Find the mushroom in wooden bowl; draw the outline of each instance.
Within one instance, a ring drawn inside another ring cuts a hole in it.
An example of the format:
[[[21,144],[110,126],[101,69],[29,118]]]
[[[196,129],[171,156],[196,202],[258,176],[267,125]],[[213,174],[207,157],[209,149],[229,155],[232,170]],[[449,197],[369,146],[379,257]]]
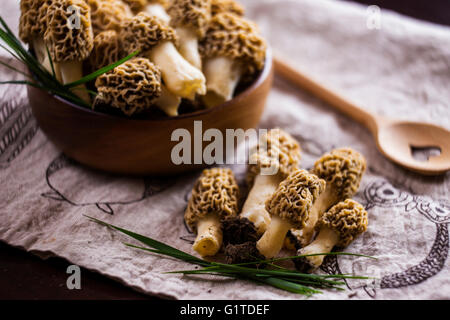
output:
[[[165,175],[183,172],[206,166],[210,164],[194,156],[195,151],[201,150],[211,142],[202,140],[202,134],[209,129],[216,129],[225,137],[227,129],[244,129],[254,128],[258,125],[272,83],[273,75],[272,58],[271,53],[264,40],[259,34],[251,34],[244,28],[235,30],[239,37],[252,37],[256,58],[248,56],[248,50],[243,51],[246,55],[239,56],[239,65],[253,60],[256,67],[248,68],[234,91],[231,99],[213,106],[202,106],[202,90],[196,90],[196,94],[180,95],[170,84],[167,69],[170,65],[161,65],[164,54],[155,59],[152,47],[142,47],[144,39],[140,34],[133,38],[131,31],[134,22],[142,30],[159,28],[170,33],[170,26],[158,21],[156,17],[150,18],[142,14],[132,17],[125,16],[119,30],[100,32],[90,56],[85,59],[84,64],[88,69],[94,60],[114,61],[119,53],[111,46],[116,45],[121,47],[120,57],[128,55],[131,51],[124,44],[139,43],[136,49],[140,50],[139,56],[120,65],[98,77],[87,86],[90,91],[97,90],[97,96],[93,99],[93,109],[78,105],[58,95],[33,86],[28,86],[28,94],[33,113],[41,129],[52,142],[68,156],[85,165],[109,172],[127,174]],[[181,162],[173,159],[174,147],[180,144],[179,132],[186,133],[191,139],[189,147],[190,158],[184,154]],[[155,70],[147,72],[137,72],[125,82],[121,82],[119,75],[136,69],[129,64],[138,61],[141,67],[154,65]],[[119,103],[122,95],[110,85],[114,83],[131,86],[123,89],[128,95]],[[122,107],[124,101],[131,104],[135,101],[141,104]],[[248,25],[244,18],[236,16],[239,21],[243,25]],[[110,59],[101,55],[110,53],[116,56]],[[72,5],[74,0],[57,0]],[[67,35],[81,31],[69,29]],[[97,43],[104,45],[106,49],[96,48]],[[224,155],[227,143],[223,143]],[[171,46],[171,50],[177,50],[176,46]],[[45,43],[50,48],[52,43]],[[110,41],[106,36],[115,41]]]

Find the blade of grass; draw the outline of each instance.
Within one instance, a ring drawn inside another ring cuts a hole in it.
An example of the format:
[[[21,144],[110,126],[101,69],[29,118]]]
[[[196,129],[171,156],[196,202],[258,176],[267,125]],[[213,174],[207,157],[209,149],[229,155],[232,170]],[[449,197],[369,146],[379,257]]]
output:
[[[211,263],[205,260],[200,259],[196,257],[184,254],[182,255],[176,253],[170,252],[171,253],[160,250],[142,247],[127,243],[123,243],[129,247],[138,249],[153,253],[158,254],[164,255],[172,257],[188,262],[196,264],[203,266],[211,266]]]
[[[225,269],[227,268],[219,269],[214,269],[204,268],[206,269],[192,270],[187,270],[167,272],[169,274],[200,274],[212,272],[218,272],[222,273],[222,272],[230,274],[246,276],[256,276],[259,278],[269,278],[271,277],[276,278],[280,278],[289,279],[293,281],[295,280],[302,281],[310,281],[318,285],[328,284],[331,285],[335,285],[337,281],[328,280],[323,278],[311,277],[302,277],[301,275],[295,276],[279,274],[274,274],[265,272],[261,272],[261,270],[257,270],[253,269],[252,272],[242,272],[235,270]]]
[[[46,50],[47,56],[49,60],[52,72],[53,77],[56,78],[56,75],[54,67],[53,61],[51,57],[50,52],[47,45],[46,46]]]
[[[63,85],[67,88],[72,88],[90,81],[95,79],[99,76],[109,71],[122,64],[131,59],[138,54],[139,54],[139,51],[136,51],[122,59],[114,63],[104,67],[90,74],[85,76],[79,80]]]
[[[0,47],[1,47],[17,60],[23,63],[22,59],[17,55],[10,50],[9,48],[4,45],[0,43]]]
[[[194,263],[199,264],[206,267],[202,269],[190,270],[182,270],[167,272],[166,273],[198,274],[203,273],[208,273],[212,271],[220,272],[248,274],[253,274],[256,272],[261,275],[270,276],[283,276],[292,278],[309,279],[320,282],[331,284],[335,284],[337,281],[327,280],[327,278],[335,278],[368,279],[367,277],[340,275],[320,275],[300,273],[296,271],[292,270],[283,269],[283,271],[258,269],[250,268],[245,268],[230,264],[222,264],[215,262],[210,262],[193,257],[195,258]],[[184,260],[188,262],[192,262],[191,259],[186,260],[186,256],[182,255],[164,252],[160,250],[149,249],[129,244],[124,244],[130,247],[136,248],[153,253],[166,255]]]
[[[282,279],[288,280],[294,282],[298,282],[304,284],[308,284],[316,286],[318,285],[321,286],[332,287],[345,285],[345,282],[341,281],[330,281],[325,283],[321,282],[319,283],[315,281],[313,281],[301,279],[284,278]]]
[[[250,268],[240,265],[233,265],[203,260],[172,247],[158,241],[133,232],[85,215],[86,217],[95,222],[123,233],[146,245],[151,248],[142,247],[127,243],[124,245],[157,254],[168,256],[191,263],[200,265],[204,268],[195,270],[185,270],[165,272],[169,274],[192,274],[215,275],[231,277],[238,279],[244,279],[265,284],[280,289],[290,292],[309,296],[316,293],[322,292],[311,287],[342,290],[341,286],[346,284],[342,281],[329,280],[328,278],[345,278],[368,279],[370,277],[365,277],[342,275],[327,275],[305,274],[283,268],[276,270],[271,270]]]
[[[13,35],[13,33],[4,20],[0,15],[0,23],[6,31],[8,33]],[[18,44],[20,44],[20,42],[14,35],[14,37],[17,41]]]
[[[210,272],[213,269],[219,270],[224,269],[231,273],[235,272],[246,273],[255,273],[255,269],[243,267],[238,265],[225,264],[214,262],[207,262],[203,260],[179,250],[155,240],[135,233],[91,217],[85,216],[98,223],[122,232],[143,243],[150,247],[157,249],[157,251],[132,245],[128,245],[136,248],[146,250],[155,253],[170,255],[174,257],[187,259],[190,261],[195,261],[204,265],[205,263],[211,265],[207,268]],[[306,274],[293,271],[264,270],[258,269],[258,273],[269,275],[316,279],[320,278],[333,277],[338,276]],[[368,277],[359,277],[340,275],[339,277],[365,279]],[[186,270],[186,272],[199,272],[202,270]],[[180,272],[170,272],[173,273],[182,273]],[[332,280],[323,280],[327,282]]]
[[[310,296],[313,294],[317,294],[322,293],[322,291],[316,290],[306,286],[304,286],[300,284],[285,280],[276,278],[270,278],[258,279],[256,278],[253,280],[267,284],[272,286],[289,292],[298,294],[302,294]]]
[[[168,253],[179,255],[191,260],[203,261],[203,260],[170,246],[158,241],[133,232],[107,223],[92,217],[85,215],[85,216],[93,221],[98,223],[121,232],[148,246],[159,250],[163,252]]]
[[[14,34],[9,34],[2,29],[0,29],[0,37],[15,53],[15,54],[8,50],[11,55],[26,65],[37,77],[41,82],[51,86],[56,82],[57,82],[39,63],[27,50],[25,50],[18,40],[15,38]]]
[[[211,271],[210,272],[211,268],[207,269],[193,270],[188,270],[184,272],[180,271],[181,272],[164,272],[169,274],[172,273],[178,273],[195,275],[196,274],[208,275],[225,276],[230,277],[243,276],[238,274],[228,273],[227,270],[223,270],[217,269],[216,272]],[[285,282],[291,280],[291,282],[295,282],[298,284],[303,284],[314,285],[320,287],[331,288],[335,288],[336,285],[341,285],[345,284],[344,282],[330,281],[330,280],[318,282],[314,281],[309,281],[294,279],[283,279]],[[161,252],[162,251],[149,249],[128,244],[125,245],[154,253],[165,254]],[[258,282],[266,282],[260,277],[269,278],[273,277],[266,275],[262,275],[257,273],[258,278]],[[243,278],[253,278],[250,280],[254,280],[252,275],[248,276],[244,276]],[[169,255],[173,257],[178,257],[175,255]],[[257,269],[252,271],[257,272]],[[207,263],[207,261],[203,261]]]
[[[22,80],[11,80],[9,81],[2,81],[1,80],[0,85],[5,84],[14,84],[25,85],[29,85],[38,88],[43,88],[38,84],[30,81]]]
[[[29,54],[27,50],[23,48],[23,46],[19,43],[17,41],[14,35],[8,33],[1,29],[0,30],[0,37],[17,55],[20,60],[21,60],[27,65],[37,67],[35,66],[39,66],[39,62],[32,56]]]

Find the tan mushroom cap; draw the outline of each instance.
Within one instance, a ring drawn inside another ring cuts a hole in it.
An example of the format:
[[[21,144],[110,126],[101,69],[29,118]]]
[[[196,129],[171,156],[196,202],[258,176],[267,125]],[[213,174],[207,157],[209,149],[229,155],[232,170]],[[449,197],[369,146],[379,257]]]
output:
[[[53,0],[47,11],[47,27],[44,38],[49,47],[50,54],[55,62],[82,61],[88,58],[93,48],[93,35],[90,17],[90,7],[82,0]],[[80,23],[79,28],[75,25],[78,21]],[[73,29],[71,25],[69,22],[73,23]],[[75,8],[77,10],[70,10]]]
[[[214,16],[220,13],[227,12],[240,16],[244,16],[245,12],[245,10],[243,6],[238,2],[234,0],[211,0],[211,12],[212,16]]]
[[[20,39],[26,43],[30,43],[35,37],[43,37],[46,29],[46,12],[48,8],[51,3],[51,0],[20,0],[20,10],[21,12],[19,24],[19,35]]]
[[[138,13],[144,9],[147,4],[147,0],[123,0],[130,8],[134,13]]]
[[[211,4],[210,0],[173,0],[170,4],[168,8],[167,12],[171,18],[170,22],[172,26],[177,27],[190,27],[194,29],[199,37],[203,37],[205,33],[208,26],[209,21],[211,18]]]
[[[283,219],[288,221],[296,227],[300,228],[305,226],[309,218],[309,213],[314,203],[322,192],[325,190],[326,182],[323,180],[303,169],[299,169],[292,172],[285,180],[281,182],[274,194],[266,202],[265,206],[267,211],[272,215],[278,216]]]
[[[161,95],[161,75],[159,69],[152,63],[148,59],[144,58],[135,57],[104,74],[97,77],[95,84],[99,94],[101,101],[113,107],[121,109],[124,114],[129,115],[135,114],[152,106],[153,102]]]
[[[277,128],[269,130],[266,134],[261,137],[267,145],[267,149],[263,148],[258,149],[250,158],[251,162],[248,167],[247,178],[247,183],[252,186],[255,176],[260,173],[261,168],[267,168],[273,165],[278,165],[278,173],[284,178],[288,176],[292,171],[298,168],[301,157],[301,149],[299,143],[289,134],[283,130]]]
[[[337,191],[339,198],[344,199],[352,197],[358,190],[362,176],[366,168],[366,160],[360,153],[350,148],[341,148],[330,151],[315,162],[312,172],[332,185],[335,191]]]
[[[91,12],[91,18],[94,35],[96,35],[102,31],[111,30],[119,31],[120,29],[121,22],[125,19],[131,14],[131,10],[126,3],[120,0],[83,0],[90,6]]]
[[[259,32],[258,27],[253,23],[243,18],[228,12],[224,12],[214,16],[210,21],[207,32],[200,45],[200,52],[204,58],[211,58],[219,56],[224,56],[241,62],[245,69],[245,73],[251,75],[263,68],[264,64],[267,44]]]
[[[95,36],[94,41],[94,48],[89,58],[89,66],[92,72],[116,62],[121,59],[121,49],[120,45],[119,36],[117,32],[113,30],[107,30],[109,31],[104,31]]]
[[[161,4],[165,9],[168,5],[169,0],[123,0],[131,9],[135,14],[136,14],[140,12],[149,4],[156,3]]]
[[[192,230],[196,231],[197,224],[198,220],[203,218],[207,215],[211,213],[219,214],[222,219],[229,217],[236,216],[238,209],[238,200],[239,188],[235,179],[233,173],[230,169],[222,168],[214,168],[210,169],[205,169],[195,184],[192,191],[184,217],[187,224]]]
[[[343,202],[338,203],[325,213],[323,215],[318,223],[318,227],[325,226],[335,231],[338,235],[340,239],[336,245],[340,247],[346,247],[358,236],[367,230],[368,222],[368,213],[361,204],[351,199],[348,199]]]
[[[122,45],[128,54],[138,50],[142,53],[149,51],[155,46],[164,41],[169,41],[176,42],[177,38],[174,30],[159,19],[145,12],[141,12],[132,18],[126,19],[122,24],[122,28],[120,34]]]

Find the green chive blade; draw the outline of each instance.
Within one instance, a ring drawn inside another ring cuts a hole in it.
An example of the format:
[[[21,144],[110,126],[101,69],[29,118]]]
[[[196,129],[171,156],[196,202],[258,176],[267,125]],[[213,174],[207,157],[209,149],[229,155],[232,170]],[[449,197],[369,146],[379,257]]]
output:
[[[124,63],[139,54],[139,51],[136,51],[114,63],[104,67],[90,74],[85,76],[82,79],[63,85],[67,88],[71,88],[86,83],[95,79],[99,76],[107,72]]]

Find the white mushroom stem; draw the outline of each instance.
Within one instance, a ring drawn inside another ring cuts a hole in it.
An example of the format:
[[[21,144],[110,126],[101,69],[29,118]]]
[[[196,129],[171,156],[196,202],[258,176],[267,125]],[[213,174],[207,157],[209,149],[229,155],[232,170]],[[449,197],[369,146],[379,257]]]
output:
[[[303,248],[298,251],[298,255],[310,254],[325,253],[329,253],[338,242],[339,241],[339,237],[337,233],[331,229],[325,226],[323,226],[320,230],[316,239],[311,243],[307,246]],[[304,257],[312,269],[317,269],[322,263],[326,255],[319,255],[315,256]]]
[[[299,239],[303,248],[306,246],[312,241],[315,234],[315,228],[317,223],[321,217],[328,209],[339,201],[332,189],[328,185],[324,192],[319,195],[319,196],[312,206],[306,226],[301,229],[297,234],[301,234]]]
[[[32,46],[36,55],[36,57],[39,63],[44,66],[45,69],[51,73],[52,73],[51,65],[48,56],[44,40],[41,38],[35,38],[32,42]]]
[[[202,256],[214,256],[219,250],[222,244],[223,237],[219,215],[215,214],[210,214],[203,218],[199,220],[197,224],[197,236],[195,241],[193,245],[193,249]]]
[[[246,218],[253,223],[259,235],[263,234],[266,230],[271,220],[270,214],[265,210],[265,202],[275,191],[282,179],[279,175],[264,175],[258,174],[255,178],[254,184],[244,204],[240,215],[242,218]]]
[[[39,63],[51,74],[53,74],[50,57],[47,51],[47,48],[43,39],[38,37],[39,38],[35,38],[32,42],[32,46],[36,55],[36,57]],[[57,65],[53,64],[53,66],[55,73],[56,78],[60,80],[61,76],[60,71]]]
[[[65,62],[54,63],[60,71],[60,79],[57,79],[64,84],[66,84],[79,80],[83,77],[82,65],[82,61],[69,61]],[[88,92],[87,91],[86,86],[83,84],[75,87],[71,89],[73,92],[75,94],[84,101],[90,104],[91,100]]]
[[[202,62],[200,54],[198,48],[198,39],[197,34],[194,29],[186,27],[180,27],[175,30],[179,37],[179,50],[181,54],[187,61],[200,70],[202,69]]]
[[[256,244],[258,251],[268,259],[275,257],[279,252],[282,248],[285,237],[290,228],[292,228],[292,224],[288,221],[281,218],[277,216],[272,216],[271,221],[266,231]]]
[[[145,7],[144,11],[150,14],[151,15],[156,17],[163,21],[164,23],[169,24],[171,18],[170,17],[167,13],[165,9],[161,4],[157,3],[151,3],[153,4],[149,4]]]
[[[196,94],[202,95],[206,93],[205,78],[201,71],[193,66],[183,58],[177,50],[172,42],[167,41],[158,45],[148,53],[148,57],[160,68],[163,80],[168,90],[177,95],[183,98],[194,100]]]
[[[181,102],[181,98],[177,96],[172,93],[163,85],[161,87],[162,91],[161,96],[155,101],[155,105],[169,116],[177,116],[178,114],[178,109]]]
[[[204,63],[203,69],[206,79],[207,94],[203,99],[206,106],[210,108],[222,103],[232,98],[237,85],[239,82],[242,75],[242,66],[234,61],[234,60],[227,57],[215,57],[206,60]]]

